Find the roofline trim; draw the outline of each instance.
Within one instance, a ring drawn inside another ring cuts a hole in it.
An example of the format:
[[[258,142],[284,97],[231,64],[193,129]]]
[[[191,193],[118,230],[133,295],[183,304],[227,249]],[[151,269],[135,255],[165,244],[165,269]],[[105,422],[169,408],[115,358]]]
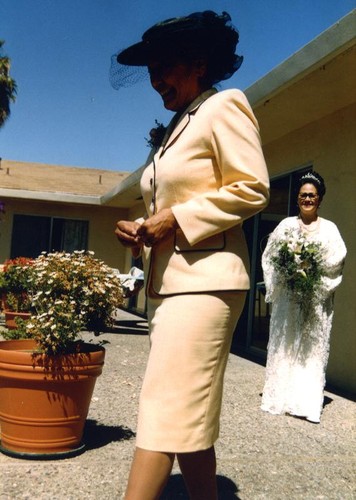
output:
[[[244,91],[252,107],[256,107],[264,102],[283,89],[291,85],[302,78],[308,73],[312,71],[316,66],[324,63],[349,46],[355,44],[355,38],[356,8],[349,13],[319,35],[314,39],[249,87]]]
[[[103,206],[108,203],[115,197],[123,193],[126,193],[131,190],[135,190],[139,184],[142,174],[147,164],[145,164],[140,167],[122,181],[111,190],[100,197],[100,202]]]
[[[101,205],[100,196],[92,196],[73,194],[66,193],[46,192],[33,191],[14,189],[0,188],[0,196],[11,198],[30,200],[43,201],[55,201],[65,203],[85,204],[92,205]]]

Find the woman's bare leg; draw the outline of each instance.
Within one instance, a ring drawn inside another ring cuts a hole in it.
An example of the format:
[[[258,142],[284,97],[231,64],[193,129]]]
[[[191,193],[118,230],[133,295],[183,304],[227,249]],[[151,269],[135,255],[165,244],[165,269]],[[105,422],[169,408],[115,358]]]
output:
[[[136,448],[132,464],[125,496],[125,500],[158,500],[167,482],[172,469],[175,456],[173,453],[168,453],[158,452]]]
[[[214,446],[209,449],[192,453],[183,453],[177,454],[178,462],[191,500],[217,500],[216,462]]]

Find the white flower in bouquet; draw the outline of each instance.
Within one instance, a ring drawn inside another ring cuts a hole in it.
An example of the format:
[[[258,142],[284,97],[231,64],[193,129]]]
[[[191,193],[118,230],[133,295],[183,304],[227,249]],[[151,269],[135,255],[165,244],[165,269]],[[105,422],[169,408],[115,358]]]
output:
[[[308,241],[304,234],[299,231],[287,230],[283,239],[274,242],[274,246],[272,256],[272,261],[274,268],[277,273],[279,282],[286,288],[291,298],[297,302],[305,312],[314,304],[317,299],[321,289],[321,281],[323,274],[323,249],[320,243],[313,241]]]

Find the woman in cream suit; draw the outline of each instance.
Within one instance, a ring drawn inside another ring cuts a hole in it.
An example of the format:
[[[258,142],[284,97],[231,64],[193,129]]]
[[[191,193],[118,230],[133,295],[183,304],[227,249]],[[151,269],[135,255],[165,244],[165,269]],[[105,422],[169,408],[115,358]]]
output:
[[[151,348],[140,399],[136,448],[125,499],[150,500],[158,498],[168,478],[176,455],[191,498],[208,500],[217,498],[214,443],[218,437],[224,373],[234,330],[243,307],[249,285],[248,268],[248,253],[242,228],[243,221],[263,209],[268,201],[268,175],[262,151],[257,123],[246,97],[238,90],[217,91],[212,85],[231,76],[241,64],[243,58],[235,54],[238,34],[231,24],[229,15],[207,11],[159,23],[146,31],[140,42],[119,53],[117,60],[119,65],[147,66],[152,86],[161,95],[165,108],[176,112],[156,153],[142,175],[141,188],[147,212],[142,220],[117,222],[116,235],[121,243],[131,248],[134,255],[142,253],[145,271]]]

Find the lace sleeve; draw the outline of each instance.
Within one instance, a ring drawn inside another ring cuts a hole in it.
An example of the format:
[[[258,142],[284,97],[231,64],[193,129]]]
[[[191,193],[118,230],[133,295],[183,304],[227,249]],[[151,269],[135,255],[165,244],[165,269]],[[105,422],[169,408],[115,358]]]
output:
[[[325,259],[323,263],[324,276],[322,276],[322,285],[321,290],[322,298],[325,299],[329,297],[341,283],[342,279],[342,271],[347,251],[343,240],[336,226],[333,224],[331,228],[329,228],[328,235],[328,239],[326,255]]]
[[[276,243],[281,237],[284,233],[286,227],[284,221],[282,221],[269,236],[267,244],[265,249],[262,255],[262,266],[264,279],[266,290],[265,301],[269,303],[274,302],[281,291],[281,286],[278,281],[277,276],[272,262],[272,258],[275,254]]]

